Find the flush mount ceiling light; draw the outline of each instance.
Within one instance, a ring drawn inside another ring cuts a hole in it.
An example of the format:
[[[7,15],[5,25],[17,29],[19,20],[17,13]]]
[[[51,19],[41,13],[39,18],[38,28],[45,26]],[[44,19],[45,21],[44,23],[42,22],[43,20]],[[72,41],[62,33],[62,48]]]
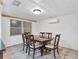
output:
[[[35,13],[37,15],[41,14],[41,10],[39,9],[33,9],[33,13]]]

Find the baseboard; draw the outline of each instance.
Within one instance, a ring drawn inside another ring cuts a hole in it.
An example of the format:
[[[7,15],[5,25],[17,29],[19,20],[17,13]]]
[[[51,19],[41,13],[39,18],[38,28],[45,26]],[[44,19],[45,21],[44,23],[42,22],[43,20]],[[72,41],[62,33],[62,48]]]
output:
[[[5,47],[7,48],[19,45],[22,45],[22,43],[18,44],[17,44]]]
[[[64,47],[62,48],[70,50],[77,52],[78,52],[78,50],[70,48]]]

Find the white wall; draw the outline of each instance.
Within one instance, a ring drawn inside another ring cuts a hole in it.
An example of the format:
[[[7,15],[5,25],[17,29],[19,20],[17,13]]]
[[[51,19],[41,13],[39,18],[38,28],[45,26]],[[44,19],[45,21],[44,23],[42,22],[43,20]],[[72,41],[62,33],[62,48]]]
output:
[[[39,33],[39,23],[37,22],[35,23],[34,21],[32,24],[32,33],[36,35]]]
[[[2,5],[0,3],[0,40],[1,38],[1,17]]]
[[[61,33],[61,40],[64,45],[64,47],[70,48],[78,50],[78,15],[76,14],[71,14],[73,15],[68,15],[59,17],[60,21],[60,23],[54,24],[48,24],[48,21],[54,20],[52,19],[43,20],[39,21],[40,28],[39,26],[39,32],[43,31],[46,32],[52,32],[54,35],[58,33]]]
[[[0,29],[1,27],[1,9],[0,11]],[[0,40],[1,38],[1,28],[0,30]],[[1,7],[0,6],[0,8],[1,8]]]
[[[6,17],[2,17],[2,38],[7,48],[7,46],[10,46],[22,43],[22,36],[20,35],[10,36],[10,20],[11,18]],[[35,35],[36,31],[35,23],[33,23],[32,30]],[[23,21],[25,20],[20,20],[22,21]],[[19,20],[21,19],[17,19]]]

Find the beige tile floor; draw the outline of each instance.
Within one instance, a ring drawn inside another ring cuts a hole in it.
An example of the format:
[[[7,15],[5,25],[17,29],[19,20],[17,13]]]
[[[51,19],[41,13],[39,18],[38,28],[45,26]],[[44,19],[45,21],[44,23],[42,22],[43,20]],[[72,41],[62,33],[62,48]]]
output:
[[[24,52],[26,51],[22,51],[22,45],[18,45],[14,46],[6,48],[6,51],[4,53],[4,59],[32,59],[32,50],[30,56],[26,55],[28,54]],[[67,49],[66,50],[65,48],[61,50],[59,56],[57,53],[56,55],[57,59],[78,59],[78,52],[76,51],[71,50]],[[49,54],[42,56],[41,56],[39,51],[36,51],[35,59],[54,59],[53,56],[53,52]]]

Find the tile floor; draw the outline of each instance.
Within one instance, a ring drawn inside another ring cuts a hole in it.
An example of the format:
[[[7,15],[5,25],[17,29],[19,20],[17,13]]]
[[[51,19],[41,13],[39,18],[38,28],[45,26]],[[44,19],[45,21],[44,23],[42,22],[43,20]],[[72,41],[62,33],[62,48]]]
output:
[[[32,50],[29,56],[27,55],[29,54],[25,53],[26,52],[22,50],[22,45],[20,45],[22,44],[18,45],[6,48],[6,51],[4,53],[4,59],[32,59]],[[66,49],[66,51],[65,49],[63,53],[63,50],[60,50],[60,54],[58,54],[60,55],[56,54],[56,58],[59,59],[78,59],[78,52],[76,51],[74,51]],[[40,55],[40,51],[37,50],[35,55],[35,59],[54,59],[53,56],[53,52],[52,52],[49,54],[42,56]]]

